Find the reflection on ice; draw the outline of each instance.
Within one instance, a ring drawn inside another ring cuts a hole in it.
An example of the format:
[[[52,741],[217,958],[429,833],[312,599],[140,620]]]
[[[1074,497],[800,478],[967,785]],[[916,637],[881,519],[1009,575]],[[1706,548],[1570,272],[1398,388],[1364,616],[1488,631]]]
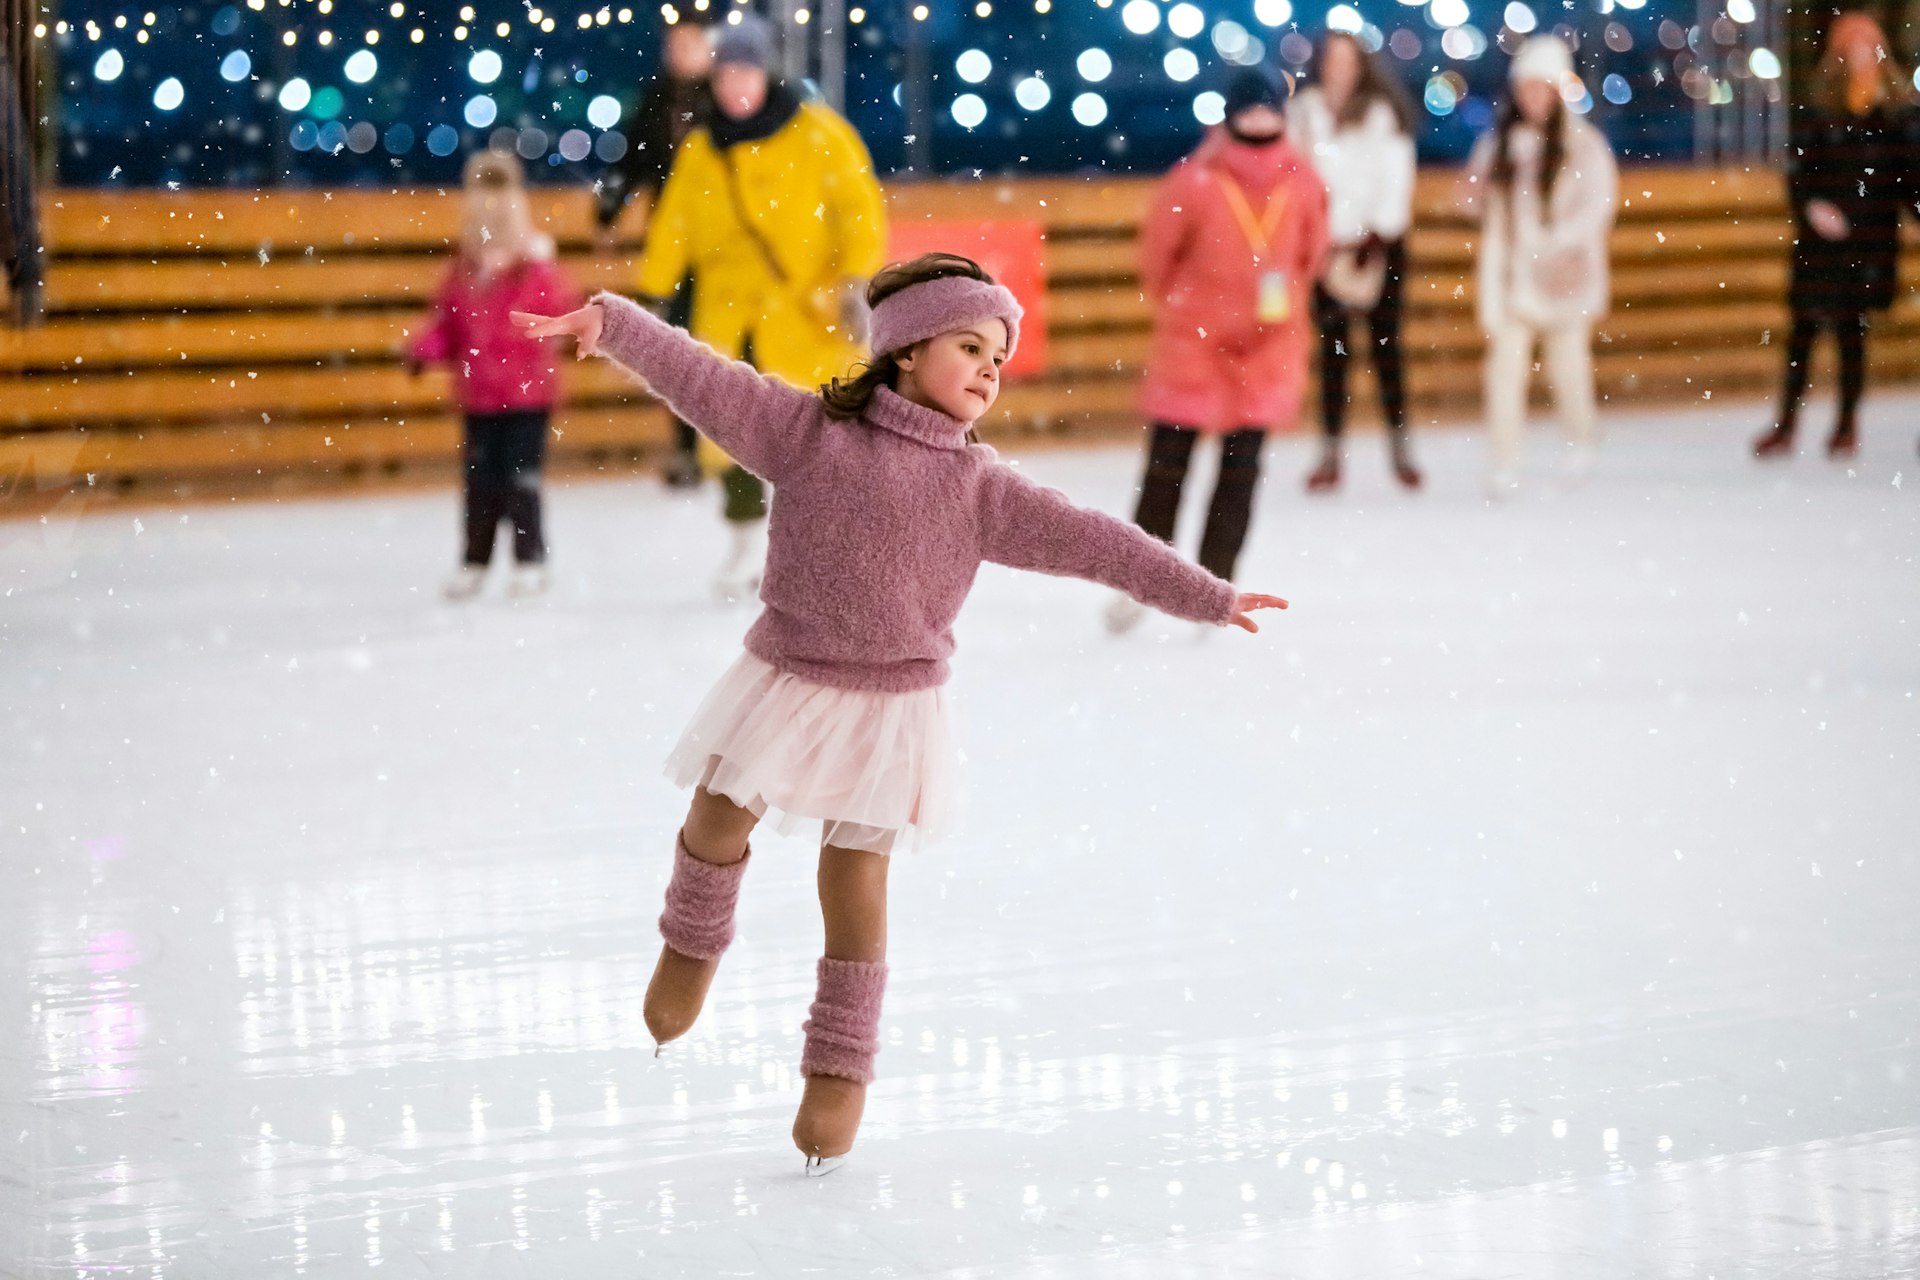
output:
[[[744,898],[741,931],[701,1025],[656,1060],[640,1012],[678,798],[653,776],[659,754],[745,620],[712,608],[667,548],[702,546],[709,514],[642,481],[556,489],[562,587],[539,605],[448,612],[416,591],[444,543],[444,494],[196,511],[212,540],[170,543],[172,523],[153,520],[136,555],[116,517],[78,526],[76,578],[8,602],[9,703],[19,724],[87,725],[97,756],[34,752],[8,779],[35,806],[8,833],[31,872],[0,898],[0,961],[19,996],[0,1053],[0,1186],[28,1189],[26,1230],[0,1230],[3,1275],[481,1275],[908,1274],[1161,1277],[1184,1274],[1407,1275],[1688,1275],[1853,1277],[1920,1268],[1920,1114],[1911,1089],[1920,1016],[1916,796],[1920,508],[1888,479],[1911,455],[1864,456],[1859,473],[1747,473],[1716,422],[1628,424],[1587,486],[1489,509],[1461,497],[1477,468],[1469,440],[1434,437],[1432,489],[1413,504],[1383,490],[1307,507],[1273,490],[1247,568],[1296,598],[1279,631],[1248,641],[1155,624],[1117,645],[1097,630],[1098,592],[989,572],[961,631],[971,817],[953,844],[895,867],[894,984],[859,1158],[827,1180],[803,1180],[786,1138],[818,927],[805,845],[766,841]],[[1035,476],[1121,509],[1139,460],[1120,451],[1030,458]],[[214,601],[223,645],[154,646],[154,635],[205,635]],[[300,566],[301,592],[257,591]]]

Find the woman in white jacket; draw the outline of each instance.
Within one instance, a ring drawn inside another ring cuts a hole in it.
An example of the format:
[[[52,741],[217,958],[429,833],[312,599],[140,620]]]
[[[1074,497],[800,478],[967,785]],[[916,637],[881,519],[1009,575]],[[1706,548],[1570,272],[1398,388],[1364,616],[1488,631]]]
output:
[[[1328,191],[1332,252],[1327,271],[1314,290],[1319,339],[1323,453],[1305,485],[1310,493],[1336,489],[1341,475],[1341,439],[1351,398],[1348,389],[1353,318],[1362,316],[1389,436],[1392,471],[1403,486],[1417,489],[1422,479],[1408,452],[1401,332],[1406,255],[1404,241],[1410,222],[1416,163],[1413,108],[1400,81],[1350,34],[1332,31],[1324,38],[1309,73],[1310,86],[1294,97],[1288,107],[1288,133],[1296,149],[1308,157]]]
[[[1477,263],[1478,314],[1488,341],[1485,371],[1485,402],[1491,457],[1490,490],[1497,497],[1518,485],[1529,374],[1536,340],[1540,344],[1569,447],[1568,469],[1577,475],[1591,464],[1596,425],[1591,345],[1592,324],[1607,312],[1609,297],[1609,237],[1616,210],[1617,168],[1601,132],[1567,110],[1563,90],[1574,81],[1571,51],[1557,36],[1535,36],[1523,45],[1510,66],[1511,94],[1499,110],[1493,130],[1478,142],[1467,170],[1466,202],[1482,222]]]

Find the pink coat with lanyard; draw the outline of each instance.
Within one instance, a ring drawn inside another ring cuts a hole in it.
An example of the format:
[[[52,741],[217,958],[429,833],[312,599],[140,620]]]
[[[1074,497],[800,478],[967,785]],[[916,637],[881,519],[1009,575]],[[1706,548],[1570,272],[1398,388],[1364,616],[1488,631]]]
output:
[[[529,260],[485,278],[463,254],[450,263],[436,296],[432,321],[414,342],[410,355],[422,365],[447,361],[453,373],[455,400],[466,413],[487,414],[552,407],[559,395],[558,368],[565,357],[555,342],[527,338],[509,320],[513,310],[558,315],[581,305],[579,293],[556,262],[546,258]]]
[[[1139,236],[1140,278],[1145,300],[1154,310],[1154,325],[1141,399],[1142,412],[1152,421],[1214,432],[1244,427],[1285,428],[1295,423],[1304,394],[1313,324],[1311,292],[1328,250],[1327,198],[1324,186],[1308,164],[1283,140],[1254,147],[1217,132],[1172,170],[1158,187]]]

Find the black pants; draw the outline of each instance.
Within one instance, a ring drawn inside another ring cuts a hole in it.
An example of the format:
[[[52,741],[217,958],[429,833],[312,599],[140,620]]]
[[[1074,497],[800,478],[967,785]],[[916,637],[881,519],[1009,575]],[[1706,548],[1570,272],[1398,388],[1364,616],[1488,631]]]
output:
[[[1253,497],[1259,481],[1264,428],[1246,427],[1227,433],[1222,439],[1222,459],[1199,554],[1199,564],[1218,577],[1231,581],[1249,526]],[[1147,464],[1135,518],[1141,529],[1167,542],[1173,539],[1180,498],[1198,431],[1158,422],[1152,428]]]
[[[1402,343],[1402,306],[1407,255],[1402,241],[1393,241],[1382,250],[1386,256],[1386,274],[1378,303],[1363,317],[1387,427],[1394,432],[1404,431],[1406,423],[1405,391]],[[1348,389],[1353,314],[1316,284],[1314,302],[1320,349],[1321,422],[1323,435],[1331,441],[1341,438],[1352,397]]]
[[[464,428],[465,563],[482,567],[490,561],[498,524],[505,518],[513,525],[515,559],[521,564],[537,564],[545,561],[540,483],[548,430],[549,410],[541,409],[467,415]]]
[[[1838,428],[1844,430],[1854,427],[1865,383],[1865,354],[1868,320],[1864,313],[1834,314],[1794,313],[1787,344],[1785,377],[1778,424],[1789,429],[1795,427],[1809,376],[1813,343],[1820,327],[1829,326],[1834,330],[1840,360]]]
[[[743,523],[766,518],[768,510],[764,482],[737,464],[729,466],[721,476],[724,492],[723,516],[729,523]],[[750,336],[744,344],[741,360],[757,368],[753,342]]]

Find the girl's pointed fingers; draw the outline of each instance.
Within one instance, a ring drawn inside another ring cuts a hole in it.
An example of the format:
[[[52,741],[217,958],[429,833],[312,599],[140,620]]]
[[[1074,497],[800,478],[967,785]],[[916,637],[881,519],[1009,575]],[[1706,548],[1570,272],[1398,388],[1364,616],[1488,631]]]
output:
[[[1257,633],[1259,629],[1258,625],[1246,614],[1242,613],[1234,616],[1231,623],[1251,633]]]

